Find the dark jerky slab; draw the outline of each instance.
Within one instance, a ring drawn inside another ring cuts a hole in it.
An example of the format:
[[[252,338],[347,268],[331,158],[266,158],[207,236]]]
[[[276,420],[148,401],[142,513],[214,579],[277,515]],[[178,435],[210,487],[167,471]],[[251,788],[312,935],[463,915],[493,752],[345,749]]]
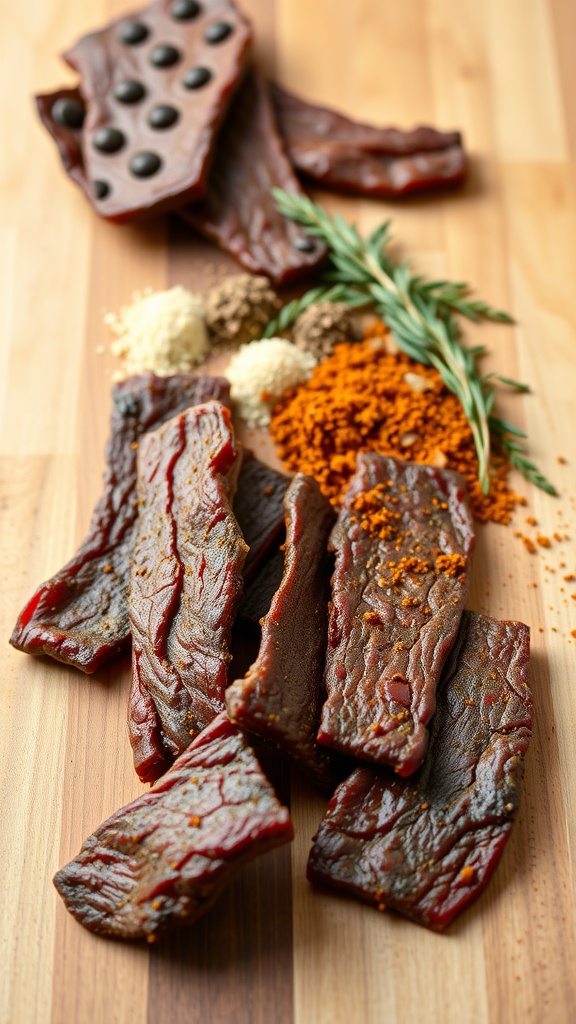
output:
[[[378,907],[393,909],[430,928],[441,931],[484,890],[498,864],[519,804],[524,760],[531,734],[532,698],[526,682],[529,656],[529,628],[519,622],[497,622],[485,616],[465,611],[456,643],[443,674],[427,757],[419,773],[407,781],[368,767],[358,768],[337,790],[321,825],[309,859],[308,876],[311,881],[337,887]]]
[[[130,623],[133,637],[132,678],[128,719],[136,771],[144,782],[158,778],[189,743],[223,708],[232,625],[242,589],[242,571],[247,548],[231,508],[240,463],[228,410],[218,402],[207,402],[176,417],[141,441],[138,462],[139,521],[130,578]]]
[[[84,122],[73,131],[48,96],[37,97],[41,117],[57,142],[68,174],[81,185],[99,215],[118,221],[173,208],[205,196],[207,174],[219,128],[244,69],[251,38],[250,25],[229,0],[203,0],[195,17],[174,17],[174,4],[168,0],[158,0],[140,11],[120,17],[101,30],[82,37],[63,57],[81,76],[80,91],[73,101],[84,104]],[[227,25],[229,32],[217,41],[209,36],[215,25]],[[206,76],[200,84],[199,70]]]
[[[467,163],[459,132],[441,132],[424,125],[408,132],[395,128],[379,128],[357,122],[323,106],[306,102],[277,86],[272,86],[272,95],[280,130],[285,140],[290,159],[297,170],[329,188],[366,195],[389,197],[460,184],[466,175]]]
[[[127,602],[130,566],[137,525],[137,448],[142,436],[185,408],[211,398],[228,402],[229,384],[224,378],[183,374],[163,378],[147,373],[126,380],[114,387],[110,438],[107,445],[104,491],[93,513],[89,533],[72,559],[57,573],[37,589],[20,614],[10,640],[13,646],[30,654],[48,655],[90,674],[128,645],[130,636]]]
[[[298,472],[288,487],[285,500],[286,520],[285,562],[283,577],[268,613],[262,621],[262,637],[258,657],[243,679],[239,679],[226,690],[226,706],[231,719],[239,725],[266,738],[288,753],[312,779],[324,789],[333,789],[337,778],[333,757],[317,746],[315,739],[324,694],[323,677],[328,621],[327,605],[329,595],[327,541],[336,514],[312,478]]]
[[[244,592],[238,610],[238,619],[245,623],[249,623],[255,626],[260,626],[260,621],[268,612],[273,598],[280,585],[284,569],[284,552],[278,548],[271,553],[261,564],[256,573],[245,586]]]
[[[435,690],[447,655],[455,639],[469,588],[469,561],[475,539],[464,481],[457,473],[368,453],[358,455],[356,472],[351,481],[329,543],[336,555],[325,679],[328,695],[317,740],[360,758],[392,765],[400,775],[409,775],[420,766],[427,747],[427,725],[435,709]],[[358,511],[364,504],[373,511]]]
[[[267,276],[277,284],[285,284],[314,270],[325,256],[325,249],[318,241],[307,236],[299,225],[280,216],[271,195],[271,188],[278,187],[290,193],[303,194],[277,129],[267,85],[256,72],[251,72],[238,92],[219,136],[218,146],[208,183],[208,198],[203,202],[178,211],[185,220],[232,255],[250,272]]]
[[[112,816],[87,839],[77,857],[59,871],[53,880],[68,909],[89,931],[118,938],[155,940],[177,927],[192,923],[210,908],[239,867],[248,860],[292,839],[293,832],[288,810],[280,804],[243,735],[222,713],[191,745],[155,787]]]
[[[244,582],[245,586],[254,578],[263,562],[279,543],[284,531],[284,497],[290,481],[290,477],[261,462],[250,450],[244,449],[238,484],[233,504],[233,510],[249,549],[244,566]]]

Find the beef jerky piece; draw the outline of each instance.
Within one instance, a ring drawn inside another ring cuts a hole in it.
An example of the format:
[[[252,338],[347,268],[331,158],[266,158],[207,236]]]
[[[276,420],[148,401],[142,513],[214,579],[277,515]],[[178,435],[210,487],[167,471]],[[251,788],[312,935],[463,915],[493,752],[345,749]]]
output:
[[[66,170],[82,188],[99,215],[117,221],[171,209],[203,197],[218,130],[243,72],[251,39],[250,25],[229,0],[203,0],[202,4],[188,5],[188,16],[177,15],[174,3],[158,0],[139,12],[120,17],[101,30],[82,37],[63,57],[82,76],[78,95],[38,96],[39,114],[59,146]]]
[[[392,765],[400,775],[409,775],[420,766],[427,748],[427,724],[435,709],[435,690],[445,660],[456,636],[469,585],[469,561],[475,537],[464,482],[460,474],[369,453],[358,455],[357,470],[350,483],[330,543],[336,555],[325,680],[328,696],[322,715],[318,740],[363,759]]]
[[[280,547],[285,537],[284,499],[290,478],[284,474],[262,463],[249,450],[245,449],[233,509],[250,549],[244,567],[244,590],[238,610],[238,620],[259,627],[261,618],[269,611],[271,601],[281,581],[284,567],[284,555]]]
[[[291,478],[261,462],[250,450],[244,449],[237,490],[234,499],[233,510],[249,549],[244,566],[244,582],[245,586],[255,577],[261,565],[274,548],[279,544],[284,532],[284,497]]]
[[[466,157],[459,132],[443,132],[424,126],[408,131],[392,128],[378,128],[354,121],[330,109],[304,101],[277,86],[272,86],[272,95],[280,129],[285,141],[290,158],[297,171],[308,176],[328,188],[365,195],[391,197],[442,187],[458,185],[464,180],[467,168]]]
[[[427,757],[419,773],[406,781],[366,766],[358,769],[338,788],[321,825],[309,859],[308,876],[311,881],[336,886],[381,909],[391,908],[430,928],[441,931],[483,891],[499,862],[519,805],[524,760],[531,734],[532,698],[526,682],[529,653],[529,628],[519,622],[497,622],[485,616],[465,611],[456,644],[443,673]]]
[[[156,940],[173,929],[194,922],[211,907],[241,865],[259,855],[292,839],[293,831],[288,810],[279,803],[244,735],[222,713],[191,745],[155,787],[112,816],[87,839],[78,855],[57,873],[53,881],[71,914],[90,931],[119,938]]]
[[[270,191],[277,186],[290,193],[303,194],[287,155],[275,122],[274,114],[266,83],[253,71],[246,79],[235,98],[219,137],[218,148],[209,178],[208,197],[204,202],[180,210],[179,214],[190,224],[231,254],[250,272],[267,276],[278,285],[285,284],[314,270],[325,257],[326,251],[322,244],[308,236],[298,224],[283,217],[277,209]]]
[[[211,398],[228,402],[230,386],[224,378],[180,374],[164,378],[146,373],[128,379],[114,387],[110,438],[107,445],[104,491],[93,513],[89,533],[72,559],[57,573],[37,589],[20,614],[10,640],[14,647],[31,654],[47,655],[91,674],[126,647],[130,639],[127,601],[131,558],[137,526],[136,464],[138,444],[143,435],[185,408]]]
[[[245,586],[241,601],[238,610],[238,619],[245,623],[249,623],[255,626],[261,626],[261,620],[268,612],[273,598],[280,585],[283,575],[285,558],[283,551],[278,548],[272,552],[260,566],[257,572]]]
[[[129,702],[129,729],[136,771],[147,782],[157,779],[190,742],[223,708],[232,625],[242,589],[242,571],[247,549],[231,507],[240,462],[228,410],[216,402],[208,402],[177,416],[142,440],[138,458],[139,522],[130,577],[130,621],[133,639],[132,684]]]
[[[337,777],[334,758],[317,746],[315,739],[324,695],[323,676],[328,624],[328,564],[327,541],[335,516],[332,506],[311,477],[298,472],[288,487],[285,500],[286,520],[285,564],[281,584],[262,623],[262,637],[258,657],[243,679],[236,680],[226,691],[226,704],[229,716],[235,723],[270,740],[290,755],[321,788],[333,790]]]

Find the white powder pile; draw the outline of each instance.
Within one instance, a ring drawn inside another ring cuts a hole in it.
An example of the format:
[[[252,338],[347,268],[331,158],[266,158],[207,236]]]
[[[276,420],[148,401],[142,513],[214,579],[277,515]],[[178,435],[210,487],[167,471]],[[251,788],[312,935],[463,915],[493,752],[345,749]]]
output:
[[[310,353],[299,350],[290,341],[279,338],[272,338],[249,343],[241,347],[231,360],[226,375],[231,385],[231,398],[239,415],[251,426],[267,426],[270,422],[272,408],[285,392],[308,379],[317,362]]]
[[[116,337],[111,346],[112,353],[123,360],[122,370],[115,372],[115,379],[123,379],[134,374],[151,371],[160,376],[165,376],[188,371],[203,360],[207,354],[209,345],[205,319],[204,304],[201,298],[181,286],[176,286],[168,290],[156,292],[149,290],[135,294],[130,305],[122,307],[119,314],[108,313],[103,319]]]

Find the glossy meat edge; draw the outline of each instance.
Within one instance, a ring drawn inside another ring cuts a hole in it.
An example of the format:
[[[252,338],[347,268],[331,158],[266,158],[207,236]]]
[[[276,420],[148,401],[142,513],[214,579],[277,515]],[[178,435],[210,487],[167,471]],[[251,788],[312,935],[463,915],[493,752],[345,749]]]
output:
[[[380,128],[354,121],[331,109],[307,102],[277,86],[272,86],[272,96],[279,124],[291,160],[296,170],[327,188],[363,195],[392,198],[439,188],[454,187],[462,183],[467,173],[467,160],[459,132],[441,132],[424,125],[408,131],[395,128]]]
[[[235,98],[229,114],[221,130],[217,149],[208,182],[207,200],[180,209],[179,216],[231,254],[251,273],[267,275],[276,285],[284,285],[314,271],[325,257],[326,251],[322,244],[306,235],[302,227],[280,215],[271,194],[271,188],[277,187],[294,194],[304,194],[286,153],[282,139],[278,131],[267,84],[256,71],[250,71]]]
[[[71,914],[90,931],[118,938],[154,941],[175,928],[193,923],[212,906],[241,864],[293,838],[289,811],[279,803],[243,733],[229,722],[225,713],[219,715],[179,758],[158,784],[107,820],[85,841],[79,854],[56,874],[53,882]]]
[[[441,670],[455,638],[468,593],[474,531],[464,481],[457,473],[370,453],[358,454],[356,472],[351,480],[329,543],[336,554],[325,678],[327,694],[317,740],[360,759],[391,765],[402,776],[416,771],[424,757],[428,740],[427,725],[435,709],[435,693]]]
[[[529,628],[519,622],[499,622],[477,613],[465,612],[456,644],[443,674],[427,757],[420,771],[410,779],[401,779],[385,771],[359,766],[335,793],[317,835],[309,858],[308,877],[313,883],[336,887],[382,910],[392,909],[433,930],[442,930],[482,893],[497,867],[518,811],[525,758],[532,729],[532,697],[528,686]]]
[[[128,379],[114,387],[110,434],[106,450],[106,463],[103,493],[95,508],[87,536],[72,559],[50,579],[39,586],[20,614],[10,640],[14,647],[30,654],[50,656],[90,674],[126,648],[130,640],[127,600],[131,559],[136,532],[138,511],[136,489],[138,447],[143,435],[185,408],[211,398],[224,402],[229,401],[229,384],[224,378],[183,374],[160,378],[148,372]]]
[[[139,11],[120,16],[102,28],[83,36],[62,56],[81,78],[74,100],[85,113],[75,130],[76,167],[73,173],[68,158],[71,140],[65,118],[55,116],[45,94],[39,97],[41,118],[59,147],[66,172],[80,185],[98,215],[120,222],[171,209],[205,196],[206,181],[220,126],[245,69],[251,41],[251,26],[229,0],[205,0],[193,18],[174,18],[169,0],[158,0]],[[216,47],[205,39],[206,26],[217,17],[227,21],[229,33]],[[202,85],[192,89],[185,86],[186,73],[195,66],[208,66],[211,74]],[[143,174],[134,173],[132,166],[144,154],[153,154],[159,164]],[[145,39],[131,44],[122,37],[136,22],[147,35]],[[172,48],[172,60],[158,64],[154,58],[160,49]],[[165,115],[171,112],[172,121],[157,124],[150,116],[160,108]],[[98,143],[108,133],[120,133],[118,142]]]
[[[207,402],[179,415],[141,441],[138,458],[139,521],[131,569],[129,607],[132,636],[132,680],[128,717],[135,767],[143,782],[158,778],[189,743],[224,707],[232,626],[242,590],[242,573],[247,548],[231,508],[240,464],[229,411],[218,402]]]
[[[243,679],[236,680],[226,691],[226,706],[231,719],[239,725],[262,736],[286,752],[319,788],[332,792],[338,778],[337,758],[318,746],[315,739],[324,695],[323,676],[328,625],[329,569],[327,542],[335,517],[334,509],[311,477],[298,473],[289,484],[285,499],[286,530],[284,571],[280,585],[262,622],[262,636],[257,658]]]
[[[290,482],[290,477],[260,461],[250,449],[242,448],[242,462],[238,479],[238,486],[234,497],[233,510],[249,549],[244,566],[243,574],[245,587],[257,576],[261,567],[277,548],[284,533],[284,498]]]

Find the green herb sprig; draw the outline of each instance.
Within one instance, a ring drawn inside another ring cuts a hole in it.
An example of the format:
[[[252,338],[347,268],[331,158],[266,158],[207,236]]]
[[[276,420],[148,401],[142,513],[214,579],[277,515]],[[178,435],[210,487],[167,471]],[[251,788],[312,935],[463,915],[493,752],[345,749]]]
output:
[[[337,213],[332,217],[309,198],[274,189],[273,194],[279,210],[284,216],[301,224],[309,234],[322,240],[327,247],[331,266],[324,276],[325,286],[316,287],[282,309],[278,317],[268,325],[265,336],[269,337],[286,328],[311,304],[321,301],[340,301],[352,306],[373,305],[391,330],[398,345],[408,356],[437,370],[448,389],[458,397],[471,428],[479,464],[479,477],[484,494],[490,490],[491,436],[495,437],[512,464],[531,482],[551,494],[558,493],[529,459],[523,441],[526,435],[509,423],[492,415],[495,394],[494,381],[522,392],[529,391],[528,386],[496,374],[482,375],[478,368],[478,358],[486,352],[484,346],[464,347],[460,341],[460,328],[456,314],[477,322],[482,319],[511,324],[512,318],[507,314],[471,297],[467,283],[442,280],[428,281],[421,275],[413,275],[408,262],[394,263],[387,250],[390,239],[390,221],[383,223],[366,240]]]
[[[337,284],[331,287],[321,286],[311,289],[301,297],[286,304],[280,311],[277,318],[269,322],[263,335],[264,339],[273,337],[279,332],[285,330],[313,303],[329,301],[334,302],[344,302],[348,305],[354,306],[367,305],[370,301],[368,297],[358,295],[344,284]]]

